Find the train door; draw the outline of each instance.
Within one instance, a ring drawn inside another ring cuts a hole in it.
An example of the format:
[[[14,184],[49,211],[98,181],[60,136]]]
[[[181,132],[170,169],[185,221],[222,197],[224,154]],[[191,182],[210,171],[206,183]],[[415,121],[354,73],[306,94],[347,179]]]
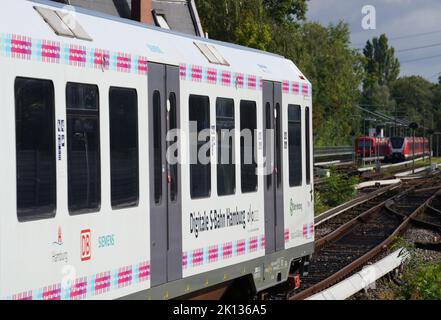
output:
[[[168,149],[172,150],[176,140],[167,141],[167,133],[175,129],[179,129],[180,118],[179,87],[179,67],[149,63],[149,75],[148,79],[149,93],[149,128],[150,198],[151,266],[151,287],[182,278],[182,235],[180,167],[177,161],[168,161],[167,154]],[[170,154],[177,157],[177,151]]]
[[[263,82],[263,114],[265,135],[264,144],[264,154],[266,161],[264,192],[265,212],[265,239],[266,253],[276,252],[284,249],[284,223],[283,200],[283,161],[282,152],[283,148],[282,111],[282,88],[281,83],[266,81]]]

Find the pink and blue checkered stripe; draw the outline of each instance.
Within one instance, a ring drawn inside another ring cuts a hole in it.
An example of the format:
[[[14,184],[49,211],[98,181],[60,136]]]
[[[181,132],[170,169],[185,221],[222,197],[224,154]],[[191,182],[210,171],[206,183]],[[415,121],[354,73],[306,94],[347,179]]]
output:
[[[78,278],[69,283],[63,287],[62,283],[47,286],[34,290],[29,290],[6,297],[5,300],[78,300],[85,299],[100,295],[108,292],[144,282],[150,279],[150,262],[142,262],[136,265],[121,267],[112,271],[107,271],[92,275]]]
[[[185,252],[182,255],[182,265],[184,270],[231,259],[231,258],[250,254],[265,250],[265,236],[256,236],[245,240],[245,239],[213,245],[207,247]]]
[[[186,64],[180,64],[180,76],[181,80],[188,81],[198,82],[221,86],[247,89],[252,90],[262,90],[262,78],[252,75],[248,75],[243,73],[235,72],[208,67]]]
[[[313,238],[315,233],[315,224],[313,223],[309,223],[307,224],[303,224],[300,229],[301,233],[301,237],[305,240],[309,240]],[[292,229],[286,228],[284,231],[284,237],[285,243],[287,243],[295,238],[292,236],[297,233],[298,229]]]
[[[262,90],[262,84],[263,78],[238,72],[234,72],[208,67],[186,64],[180,64],[180,78],[184,81],[190,81],[204,83],[221,86],[234,87],[239,89]],[[282,82],[282,87],[283,93],[304,96],[312,96],[312,88],[309,83],[303,82],[289,81],[287,80]]]
[[[134,55],[122,52],[111,52],[98,48],[91,48],[52,41],[42,40],[14,34],[0,34],[0,56],[15,59],[26,60],[45,63],[68,65],[81,68],[89,68],[142,75],[146,75],[148,70],[146,57]]]
[[[298,95],[307,96],[312,96],[312,86],[308,83],[301,82],[295,81],[290,81],[286,80],[282,82],[282,89],[283,93],[288,94]]]

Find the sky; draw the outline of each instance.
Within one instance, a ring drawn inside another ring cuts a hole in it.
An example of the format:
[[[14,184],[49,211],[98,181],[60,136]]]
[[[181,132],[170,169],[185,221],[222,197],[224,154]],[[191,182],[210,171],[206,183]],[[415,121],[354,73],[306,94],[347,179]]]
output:
[[[433,82],[437,82],[441,71],[441,0],[309,0],[308,19],[326,25],[342,20],[349,24],[351,35],[352,48],[363,48],[367,40],[385,33],[390,40],[390,44],[395,48],[397,56],[401,63],[401,76],[414,75],[420,75]],[[367,15],[362,13],[362,8],[367,5],[374,6],[376,15],[376,30],[365,30],[362,25],[363,18]],[[427,48],[412,49],[423,46]],[[423,59],[434,56],[438,56],[430,59]]]

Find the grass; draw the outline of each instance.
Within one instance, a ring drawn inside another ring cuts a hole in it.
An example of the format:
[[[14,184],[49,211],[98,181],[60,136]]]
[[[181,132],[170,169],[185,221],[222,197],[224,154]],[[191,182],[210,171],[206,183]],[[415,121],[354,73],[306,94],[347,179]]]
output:
[[[395,299],[402,300],[441,300],[441,264],[438,262],[426,262],[421,254],[415,249],[414,245],[402,239],[397,239],[397,240],[393,247],[404,247],[409,252],[410,258],[406,263],[400,279],[400,284],[390,284]]]
[[[344,174],[340,174],[336,172],[335,168],[331,168],[331,172],[330,177],[326,178],[323,184],[321,191],[315,191],[315,214],[318,215],[324,212],[333,207],[336,207],[344,203],[353,199],[357,195],[356,186],[359,181],[358,177],[350,176]]]
[[[331,168],[331,176],[325,180],[323,191],[315,191],[315,215],[317,216],[329,210],[355,198],[357,194],[355,188],[358,181],[349,176],[335,173],[334,168]],[[383,175],[383,179],[393,178],[397,170],[406,169],[406,168],[410,170],[412,167],[411,163],[403,166],[392,167],[390,172],[387,168],[382,170]],[[416,166],[417,168],[430,165],[430,162],[428,158],[425,160],[416,162]],[[432,157],[432,163],[441,164],[441,157]],[[371,166],[370,164],[365,167]]]

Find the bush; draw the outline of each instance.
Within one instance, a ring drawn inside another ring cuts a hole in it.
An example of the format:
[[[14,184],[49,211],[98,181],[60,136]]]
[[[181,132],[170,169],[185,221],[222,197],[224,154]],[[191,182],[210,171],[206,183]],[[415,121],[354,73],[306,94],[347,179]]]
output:
[[[408,258],[404,265],[404,271],[401,278],[400,285],[393,285],[393,287],[396,297],[403,300],[441,300],[441,263],[426,263],[422,255],[418,253],[414,245],[401,238],[396,238],[390,250],[395,250],[399,248],[406,248]]]
[[[314,194],[314,211],[316,216],[319,215],[329,209],[329,208],[323,201],[323,200],[322,196],[320,192],[316,191]]]
[[[356,187],[359,181],[358,177],[354,176],[349,176],[345,174],[340,174],[336,172],[335,168],[332,168],[330,177],[325,180],[324,187],[324,191],[323,196],[325,204],[331,207],[335,207],[341,204],[351,200],[357,194]]]
[[[427,265],[421,265],[416,268],[408,268],[403,275],[403,284],[398,289],[398,294],[402,299],[411,300],[441,300],[441,264],[429,264]]]

